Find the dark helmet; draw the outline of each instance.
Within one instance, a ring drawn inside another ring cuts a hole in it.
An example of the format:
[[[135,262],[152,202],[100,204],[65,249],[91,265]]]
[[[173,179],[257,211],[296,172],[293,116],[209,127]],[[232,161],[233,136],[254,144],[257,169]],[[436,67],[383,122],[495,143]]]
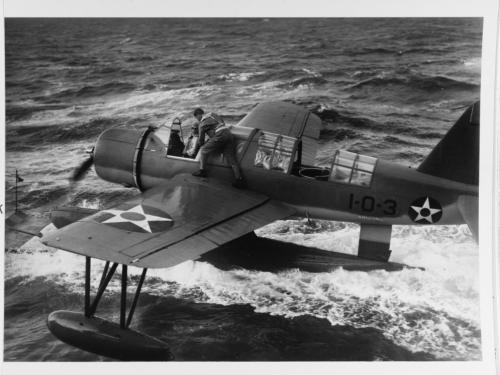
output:
[[[194,116],[201,115],[205,114],[204,113],[203,109],[199,108],[196,108],[193,113]]]

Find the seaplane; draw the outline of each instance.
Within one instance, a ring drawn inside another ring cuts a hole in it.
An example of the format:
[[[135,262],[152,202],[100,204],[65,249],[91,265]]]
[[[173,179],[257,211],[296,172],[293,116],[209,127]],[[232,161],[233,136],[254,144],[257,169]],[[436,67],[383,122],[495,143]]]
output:
[[[83,312],[55,311],[48,316],[48,329],[60,340],[81,349],[120,360],[150,360],[161,361],[173,359],[174,354],[165,342],[129,328],[148,269],[170,267],[189,260],[196,260],[209,252],[231,243],[237,245],[251,239],[255,230],[276,220],[297,217],[359,223],[360,229],[357,255],[338,254],[338,266],[347,267],[354,264],[369,269],[375,264],[389,263],[392,225],[440,225],[467,224],[477,241],[478,230],[479,129],[480,109],[479,102],[470,105],[443,138],[416,169],[344,150],[336,150],[330,166],[316,167],[315,159],[322,123],[319,117],[305,108],[286,102],[267,102],[256,105],[243,119],[229,128],[236,139],[236,155],[246,181],[244,190],[232,186],[232,171],[221,155],[213,155],[209,160],[208,177],[203,178],[192,176],[199,166],[197,159],[173,154],[168,150],[174,127],[165,126],[142,129],[110,128],[99,136],[89,157],[75,171],[74,180],[81,179],[93,165],[99,178],[139,190],[137,196],[131,200],[103,210],[74,207],[60,207],[51,212],[51,221],[57,229],[42,236],[41,241],[46,245],[86,257]],[[120,322],[109,321],[96,316],[98,305],[117,267],[121,267]],[[131,302],[127,300],[127,267],[137,267],[143,269]],[[105,262],[101,279],[95,295],[91,296],[91,259]]]

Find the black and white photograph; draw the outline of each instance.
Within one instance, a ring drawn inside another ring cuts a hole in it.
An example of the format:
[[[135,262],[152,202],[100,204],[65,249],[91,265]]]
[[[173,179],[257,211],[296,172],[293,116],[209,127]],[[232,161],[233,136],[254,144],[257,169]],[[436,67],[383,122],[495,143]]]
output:
[[[481,261],[492,255],[492,248],[483,249],[479,217],[481,131],[494,128],[481,112],[485,18],[477,16],[340,17],[324,13],[320,17],[168,16],[129,17],[12,16],[4,15],[5,85],[5,198],[2,204],[5,222],[3,360],[7,362],[195,361],[260,362],[484,361],[485,349],[489,354],[493,329],[481,316],[489,316],[481,301],[492,298],[481,287]]]

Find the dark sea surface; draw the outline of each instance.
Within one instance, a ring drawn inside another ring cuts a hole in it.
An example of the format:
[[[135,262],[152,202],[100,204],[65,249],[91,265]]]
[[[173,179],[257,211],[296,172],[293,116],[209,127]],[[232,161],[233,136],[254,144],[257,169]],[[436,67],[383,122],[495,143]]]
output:
[[[136,128],[163,124],[178,115],[189,125],[193,108],[199,106],[221,114],[228,124],[235,124],[257,103],[281,99],[305,106],[323,119],[317,165],[330,164],[335,150],[341,148],[417,167],[468,105],[479,99],[482,21],[477,19],[93,19],[5,19],[6,109],[6,208],[13,210],[15,168],[25,180],[19,185],[20,209],[44,218],[51,207],[62,202],[89,208],[107,208],[137,193],[99,180],[93,171],[72,191],[66,179],[102,131],[117,126]],[[481,359],[478,268],[478,250],[466,226],[439,226],[417,227],[396,226],[393,230],[392,260],[426,268],[389,272],[381,270],[365,272],[323,268],[314,271],[284,265],[275,270],[222,267],[205,262],[190,261],[166,270],[150,270],[132,327],[169,342],[176,360],[475,360]],[[5,361],[99,361],[108,359],[75,349],[56,340],[45,326],[46,315],[56,309],[81,310],[83,302],[84,258],[46,247],[34,237],[22,246],[7,244],[5,255],[5,311],[4,356]],[[357,251],[358,225],[349,223],[316,222],[312,228],[304,219],[277,221],[257,231],[259,236],[350,254]],[[119,285],[116,277],[96,314],[116,321],[119,311]],[[92,282],[97,285],[103,265],[93,262]],[[140,270],[132,270],[132,284],[137,284]]]

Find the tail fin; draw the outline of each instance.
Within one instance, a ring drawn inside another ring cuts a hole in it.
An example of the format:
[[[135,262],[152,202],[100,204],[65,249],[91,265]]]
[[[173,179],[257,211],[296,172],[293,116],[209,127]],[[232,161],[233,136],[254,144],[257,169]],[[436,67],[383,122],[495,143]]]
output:
[[[468,184],[478,185],[479,175],[479,123],[480,105],[479,101],[469,107],[417,169],[420,172],[451,180]]]

